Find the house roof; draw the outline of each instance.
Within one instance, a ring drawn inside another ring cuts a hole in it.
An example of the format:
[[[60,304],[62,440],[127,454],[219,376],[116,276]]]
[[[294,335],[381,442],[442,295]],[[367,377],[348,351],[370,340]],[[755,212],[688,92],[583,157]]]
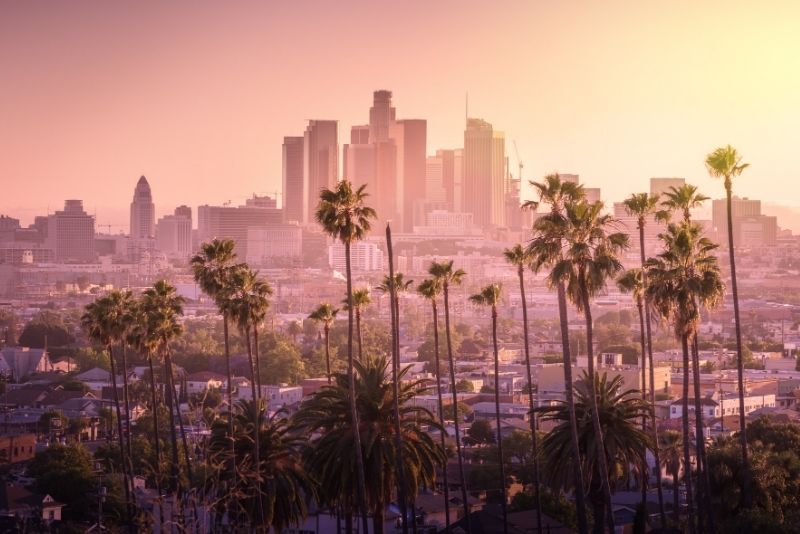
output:
[[[98,381],[102,382],[110,380],[111,376],[110,372],[97,367],[96,367],[75,376],[75,379],[81,381]]]
[[[10,512],[32,509],[38,508],[42,506],[44,500],[48,499],[47,506],[63,506],[63,504],[54,501],[48,496],[43,497],[32,492],[23,486],[5,482],[0,485],[0,510]]]
[[[222,381],[226,381],[226,376],[222,374],[211,371],[200,371],[188,375],[186,378],[187,381],[202,382],[206,382],[212,380]]]

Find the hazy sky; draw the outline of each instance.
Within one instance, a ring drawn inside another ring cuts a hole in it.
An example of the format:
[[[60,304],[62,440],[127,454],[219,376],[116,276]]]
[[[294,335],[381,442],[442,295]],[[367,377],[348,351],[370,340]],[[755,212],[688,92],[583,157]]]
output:
[[[127,224],[127,210],[137,178],[144,173],[150,181],[159,215],[181,204],[240,202],[252,192],[266,193],[280,190],[282,136],[301,134],[307,118],[340,120],[340,140],[349,137],[349,125],[366,122],[373,89],[392,89],[398,117],[428,119],[428,151],[462,146],[465,91],[469,91],[470,115],[484,118],[506,133],[511,165],[516,165],[512,141],[517,140],[525,178],[538,178],[553,170],[579,173],[585,183],[602,187],[605,200],[617,200],[634,191],[646,190],[649,176],[683,176],[713,197],[722,196],[722,185],[706,177],[703,155],[720,144],[733,143],[753,166],[735,186],[739,194],[800,206],[797,161],[800,115],[800,2],[675,1],[671,2],[427,1],[148,2],[10,1],[0,4],[0,211],[30,221],[34,215],[61,208],[64,198],[81,198],[102,224]]]

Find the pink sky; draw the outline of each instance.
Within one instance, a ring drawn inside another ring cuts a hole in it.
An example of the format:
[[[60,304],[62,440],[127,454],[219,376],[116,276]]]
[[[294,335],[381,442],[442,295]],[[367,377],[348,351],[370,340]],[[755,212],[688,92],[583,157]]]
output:
[[[240,202],[252,192],[269,193],[280,190],[282,136],[301,134],[307,118],[338,118],[342,140],[352,124],[366,122],[373,89],[392,89],[399,117],[428,119],[428,151],[462,144],[465,90],[470,92],[470,114],[487,120],[506,133],[512,165],[516,165],[511,141],[516,139],[528,179],[556,170],[579,173],[585,183],[601,187],[606,200],[617,200],[634,191],[645,190],[649,176],[684,176],[713,197],[722,195],[722,185],[708,178],[702,165],[704,154],[720,144],[734,143],[753,166],[735,186],[739,194],[800,206],[796,158],[800,120],[800,5],[796,2],[579,2],[486,1],[320,2],[5,2],[0,11],[0,212],[30,221],[34,215],[62,207],[64,198],[81,198],[102,224],[127,225],[127,207],[139,174],[149,177],[159,215],[181,204]]]

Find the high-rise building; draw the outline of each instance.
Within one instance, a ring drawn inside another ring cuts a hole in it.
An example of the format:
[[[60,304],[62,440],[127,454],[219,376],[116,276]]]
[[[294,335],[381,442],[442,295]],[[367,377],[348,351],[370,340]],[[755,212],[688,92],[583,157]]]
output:
[[[304,186],[303,195],[304,199],[302,223],[309,224],[314,223],[314,216],[319,200],[319,193],[325,188],[333,189],[338,181],[338,123],[334,120],[310,120],[304,135],[303,180]]]
[[[592,187],[584,187],[585,199],[587,202],[592,203],[601,202],[601,189]]]
[[[298,136],[288,136],[283,139],[282,153],[283,210],[286,221],[304,222],[303,215],[305,202],[304,197],[306,187],[304,183],[304,137]]]
[[[475,224],[481,227],[501,227],[505,225],[506,188],[505,156],[504,135],[500,132],[493,130],[492,125],[483,120],[469,118],[467,123],[464,135],[463,176],[463,211],[473,214]]]
[[[133,200],[130,205],[130,237],[132,240],[143,239],[149,239],[155,237],[155,209],[149,184],[145,176],[141,176],[138,181],[134,193]]]
[[[670,192],[671,188],[680,188],[686,183],[684,178],[664,178],[654,177],[650,179],[650,195],[660,196],[666,193]]]
[[[48,224],[46,242],[47,246],[53,250],[57,261],[68,262],[91,262],[95,260],[94,242],[95,234],[95,218],[84,211],[82,200],[66,200],[64,210],[55,212],[47,218]]]
[[[395,120],[395,109],[392,105],[392,92],[387,90],[378,90],[373,92],[373,105],[370,109],[369,134],[369,142],[375,143],[388,141],[390,135],[389,128]]]
[[[167,215],[159,219],[156,226],[156,248],[167,255],[168,257],[186,259],[192,254],[192,226],[191,209],[186,206],[181,206],[176,208],[173,215]]]
[[[734,245],[750,247],[761,245],[771,246],[776,243],[777,235],[777,218],[766,216],[761,213],[761,201],[746,198],[732,197],[731,202],[731,213],[733,225],[733,231]],[[727,234],[728,230],[727,217],[727,199],[714,199],[712,203],[712,225],[716,231],[716,238],[727,246]]]
[[[396,201],[400,212],[403,231],[411,232],[415,223],[423,224],[425,219],[414,221],[415,205],[425,202],[426,182],[427,124],[425,120],[415,119],[396,120],[390,125],[389,132],[390,137],[395,143],[397,154],[396,160],[397,168],[396,174],[398,182]]]
[[[237,255],[241,258],[247,258],[248,229],[252,227],[261,228],[269,226],[283,225],[283,215],[282,210],[275,207],[275,200],[268,197],[254,197],[254,199],[248,199],[246,205],[236,207],[203,205],[198,207],[198,241],[203,242],[216,238],[228,238],[235,241]]]
[[[426,162],[426,179],[425,194],[427,199],[436,202],[446,202],[446,192],[443,184],[444,180],[444,158],[438,153],[442,151],[437,151],[437,155],[433,156],[428,156]]]
[[[436,151],[436,157],[441,161],[441,186],[444,195],[443,199],[447,205],[448,209],[455,212],[461,211],[462,196],[461,192],[462,176],[463,149],[441,149]]]

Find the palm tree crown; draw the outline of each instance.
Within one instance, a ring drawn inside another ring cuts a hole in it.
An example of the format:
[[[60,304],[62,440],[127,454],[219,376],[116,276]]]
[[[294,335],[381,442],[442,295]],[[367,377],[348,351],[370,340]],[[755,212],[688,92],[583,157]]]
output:
[[[717,178],[723,178],[726,190],[732,189],[732,179],[741,175],[744,170],[749,167],[749,163],[741,163],[742,158],[734,147],[727,145],[727,146],[718,148],[711,153],[707,155],[705,162],[706,167],[710,175]]]
[[[710,198],[698,192],[698,187],[690,184],[685,184],[679,187],[670,186],[669,191],[664,193],[665,198],[660,205],[667,210],[667,215],[661,217],[669,220],[668,212],[682,212],[684,221],[689,221],[691,218],[691,210],[699,207]]]
[[[366,185],[362,185],[354,191],[350,181],[342,180],[331,190],[324,188],[320,194],[320,200],[316,213],[316,220],[330,236],[344,243],[351,243],[363,239],[371,227],[371,220],[377,217],[374,209],[365,205],[364,202],[368,194],[364,192]]]

